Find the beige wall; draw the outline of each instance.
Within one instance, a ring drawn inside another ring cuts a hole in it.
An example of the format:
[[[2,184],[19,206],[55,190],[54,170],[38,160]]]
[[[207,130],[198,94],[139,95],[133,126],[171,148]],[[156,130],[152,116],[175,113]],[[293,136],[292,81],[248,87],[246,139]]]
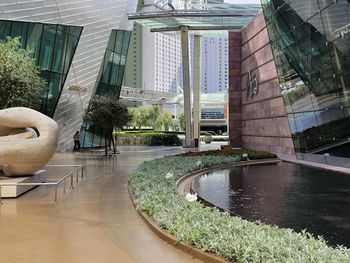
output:
[[[236,91],[236,95],[241,94],[241,147],[249,149],[264,150],[277,153],[294,154],[294,150],[282,96],[280,91],[276,68],[274,62],[263,15],[261,12],[253,21],[242,30],[241,35],[241,63],[240,92]],[[249,85],[249,79],[248,74],[250,70],[252,77],[254,74],[258,84],[258,93],[255,95],[247,94]],[[235,91],[230,85],[230,100],[229,104],[234,108],[237,103],[237,96],[231,93]],[[238,122],[230,117],[230,137],[231,135],[231,127],[239,126]],[[232,132],[237,136],[237,129],[232,128]],[[231,35],[230,41],[233,39]]]

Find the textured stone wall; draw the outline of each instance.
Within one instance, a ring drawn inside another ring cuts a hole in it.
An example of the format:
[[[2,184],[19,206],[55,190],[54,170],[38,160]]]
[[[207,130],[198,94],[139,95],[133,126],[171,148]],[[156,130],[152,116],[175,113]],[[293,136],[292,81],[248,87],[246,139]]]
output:
[[[84,112],[95,86],[108,41],[112,29],[125,29],[129,24],[125,23],[127,10],[127,0],[24,0],[20,1],[16,0],[0,0],[0,19],[11,20],[18,20],[22,21],[83,26],[83,31],[63,89],[54,116],[54,120],[59,124],[59,129],[58,150],[72,149],[73,145],[73,135],[75,131],[80,130],[82,123]],[[77,84],[88,88],[86,93],[69,90],[69,86]]]
[[[240,147],[242,143],[241,139],[242,129],[242,100],[241,77],[241,55],[242,37],[241,32],[230,32],[229,35],[229,133],[230,145],[233,147]]]
[[[250,149],[264,150],[277,153],[294,154],[294,150],[283,100],[280,90],[275,66],[263,15],[261,12],[253,21],[242,30],[241,35],[241,62],[240,92],[235,81],[239,78],[235,75],[230,77],[230,82],[232,77],[234,81],[234,85],[230,86],[230,108],[230,114],[235,114],[237,104],[239,100],[238,96],[241,95],[241,124],[239,124],[239,118],[230,115],[230,142],[233,147],[237,146],[235,138],[237,131],[234,127],[241,125],[241,147]],[[255,95],[249,84],[257,84],[257,91]],[[230,33],[230,40],[235,37],[235,33]],[[230,58],[230,70],[231,68],[231,56]],[[231,45],[230,47],[230,57],[231,55]]]

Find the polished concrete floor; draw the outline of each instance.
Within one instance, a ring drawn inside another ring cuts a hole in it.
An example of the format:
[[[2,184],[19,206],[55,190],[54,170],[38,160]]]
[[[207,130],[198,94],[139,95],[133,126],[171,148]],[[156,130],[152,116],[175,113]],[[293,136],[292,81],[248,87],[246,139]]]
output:
[[[74,262],[114,262],[127,263],[132,262],[173,263],[201,262],[169,246],[152,233],[138,216],[130,200],[127,188],[128,174],[144,161],[165,155],[183,152],[183,147],[139,147],[120,147],[121,153],[115,157],[108,157],[87,153],[57,153],[49,163],[60,166],[47,166],[50,181],[60,178],[73,168],[63,165],[83,164],[85,168],[85,178],[78,183],[73,190],[69,189],[69,179],[65,195],[63,191],[63,183],[58,190],[58,201],[54,205],[54,187],[40,186],[16,199],[4,199],[0,211],[0,262],[33,262],[44,263],[63,262],[67,263]],[[218,148],[219,144],[212,144],[205,147]]]

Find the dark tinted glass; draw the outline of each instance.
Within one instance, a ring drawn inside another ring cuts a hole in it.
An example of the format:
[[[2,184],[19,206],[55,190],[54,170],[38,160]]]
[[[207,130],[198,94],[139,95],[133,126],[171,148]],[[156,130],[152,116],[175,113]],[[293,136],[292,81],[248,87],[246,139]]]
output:
[[[288,1],[278,0],[261,0],[279,77],[280,85],[289,119],[289,123],[296,152],[302,152],[307,154],[297,154],[303,158],[312,158],[309,154],[324,153],[327,148],[327,154],[341,157],[338,150],[333,153],[332,148],[341,145],[350,150],[350,127],[349,123],[350,87],[350,1],[342,0],[337,1],[329,0],[292,0]]]

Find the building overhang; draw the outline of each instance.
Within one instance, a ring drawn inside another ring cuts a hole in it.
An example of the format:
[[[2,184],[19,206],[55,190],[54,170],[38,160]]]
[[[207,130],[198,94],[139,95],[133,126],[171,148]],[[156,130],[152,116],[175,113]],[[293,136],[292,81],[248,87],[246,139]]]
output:
[[[128,14],[128,19],[134,21],[135,21],[145,27],[150,28],[151,32],[157,32],[178,31],[183,26],[187,26],[190,31],[208,31],[222,30],[239,31],[253,19],[261,9],[261,5],[234,5],[222,3],[221,4],[211,5],[207,4],[204,9],[177,9],[171,10],[141,11],[136,13]]]

